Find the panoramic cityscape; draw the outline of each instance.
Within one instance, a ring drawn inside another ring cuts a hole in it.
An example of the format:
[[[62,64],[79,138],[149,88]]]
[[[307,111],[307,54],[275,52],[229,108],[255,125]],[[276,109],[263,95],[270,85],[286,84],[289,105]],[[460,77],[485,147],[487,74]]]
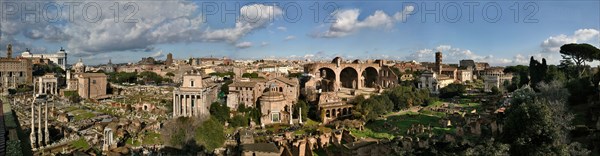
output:
[[[0,111],[0,155],[12,156],[49,155],[98,156],[136,155],[301,156],[473,155],[600,155],[600,19],[600,1],[353,1],[206,1],[184,0],[154,1],[60,1],[0,1]]]

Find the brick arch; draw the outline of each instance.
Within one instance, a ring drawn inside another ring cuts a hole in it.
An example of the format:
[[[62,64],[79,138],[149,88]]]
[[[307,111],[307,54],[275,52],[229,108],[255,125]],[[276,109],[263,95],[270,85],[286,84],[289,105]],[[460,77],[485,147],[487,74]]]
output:
[[[337,85],[338,77],[339,73],[335,70],[331,68],[327,67],[322,67],[317,70],[317,71],[320,78],[321,78],[320,85],[319,85],[322,90],[327,92],[328,91],[335,91]]]
[[[341,87],[347,88],[358,89],[358,87],[360,84],[359,80],[360,76],[359,71],[352,67],[344,67],[340,72],[340,78],[339,80],[341,84]]]
[[[379,71],[376,69],[378,68],[370,67],[371,66],[364,68],[361,74],[362,82],[362,87],[370,88],[374,88],[377,84],[379,75]]]

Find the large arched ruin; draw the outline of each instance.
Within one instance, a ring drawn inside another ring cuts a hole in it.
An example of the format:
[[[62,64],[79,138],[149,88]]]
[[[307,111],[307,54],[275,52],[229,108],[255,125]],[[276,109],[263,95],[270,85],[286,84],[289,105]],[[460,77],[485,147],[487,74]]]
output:
[[[363,62],[358,60],[350,62],[344,62],[341,57],[337,57],[329,63],[316,63],[306,64],[304,68],[305,73],[309,74],[316,78],[317,88],[323,91],[338,91],[342,88],[354,89],[373,88],[385,88],[393,86],[398,82],[396,77],[396,81],[390,81],[390,76],[395,76],[395,74],[392,75],[388,74],[381,74],[380,71],[384,71],[386,72],[391,71],[389,66],[385,65],[385,60],[378,60],[372,61],[368,60]]]

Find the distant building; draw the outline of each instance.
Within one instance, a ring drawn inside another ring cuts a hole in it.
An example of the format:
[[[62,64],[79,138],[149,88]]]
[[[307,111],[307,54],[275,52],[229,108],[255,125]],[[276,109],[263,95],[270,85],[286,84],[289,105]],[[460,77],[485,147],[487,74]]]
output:
[[[287,123],[292,124],[292,103],[287,102],[285,95],[278,91],[277,86],[273,85],[267,88],[269,89],[264,93],[263,93],[260,99],[260,110],[262,115],[261,118],[261,123],[262,125],[278,123]]]
[[[347,116],[351,115],[353,113],[351,112],[353,105],[349,104],[348,104],[340,99],[335,92],[324,92],[319,95],[318,108],[318,112],[320,112],[323,123],[327,123],[336,119],[340,117]]]
[[[283,66],[284,67],[274,66],[264,66],[266,67],[261,67],[259,68],[259,72],[274,72],[281,73],[285,75],[287,75],[288,74],[290,69],[291,69],[291,67],[287,67]]]
[[[505,82],[511,83],[513,76],[511,73],[505,73],[503,72],[504,68],[500,67],[491,67],[493,68],[488,68],[483,71],[480,72],[480,77],[482,77],[484,81],[484,91],[487,92],[491,92],[491,89],[495,86],[499,88]]]
[[[107,78],[106,74],[102,73],[82,73],[77,75],[78,87],[77,89],[78,91],[79,96],[85,99],[102,99],[107,98]]]
[[[165,63],[165,65],[169,66],[173,64],[173,56],[170,52],[169,54],[168,52],[167,57],[164,63]]]
[[[408,70],[409,71],[417,71],[426,70],[426,67],[422,66],[419,62],[414,61],[411,61],[407,62],[403,62],[395,64],[394,67],[398,68],[401,71],[399,72],[404,72]]]
[[[152,57],[144,57],[146,58],[142,58],[142,60],[137,63],[140,65],[152,65],[156,64],[156,60]]]
[[[421,89],[427,89],[432,93],[436,94],[439,93],[439,89],[443,88],[452,83],[454,83],[454,79],[451,78],[443,75],[441,76],[431,71],[424,71],[426,72],[422,73],[419,79],[418,84],[418,88]]]
[[[31,60],[23,58],[11,58],[10,56],[12,52],[12,46],[10,43],[7,47],[7,57],[3,58],[0,58],[0,92],[7,93],[9,88],[16,88],[20,85],[27,84],[31,84],[33,80],[32,71],[32,64]]]
[[[480,71],[484,70],[491,67],[490,66],[488,63],[484,62],[477,62],[475,65],[475,69],[476,71]]]
[[[68,69],[66,68],[68,63],[67,60],[67,54],[66,52],[62,47],[57,53],[53,54],[33,54],[28,50],[27,50],[21,54],[22,59],[23,58],[34,59],[48,59],[60,67],[64,70]]]
[[[217,101],[219,88],[217,84],[213,83],[211,79],[203,77],[201,73],[197,71],[186,72],[183,76],[183,81],[181,87],[177,88],[173,91],[173,117],[179,117],[181,116],[188,117],[207,116],[211,114],[209,112],[210,106],[213,102]]]
[[[458,70],[457,75],[458,78],[457,79],[462,82],[468,81],[472,81],[473,79],[473,72],[470,70]]]
[[[242,150],[241,156],[280,156],[283,152],[283,148],[280,150],[275,144],[271,143],[256,143],[252,144],[245,144],[241,146],[241,152]]]
[[[297,78],[278,77],[270,79],[246,79],[238,80],[229,85],[229,91],[228,96],[238,97],[235,99],[229,99],[229,97],[227,102],[231,109],[236,109],[238,104],[244,104],[248,107],[255,107],[258,101],[262,94],[266,92],[268,87],[276,87],[275,91],[280,93],[284,95],[287,103],[295,103],[299,95],[299,81]]]
[[[476,66],[475,62],[473,61],[475,60],[460,60],[459,63],[459,67],[462,69],[470,68],[469,67],[474,69]]]
[[[110,58],[107,64],[102,66],[101,69],[102,70],[106,73],[110,73],[115,72],[115,67],[112,63],[111,59]]]

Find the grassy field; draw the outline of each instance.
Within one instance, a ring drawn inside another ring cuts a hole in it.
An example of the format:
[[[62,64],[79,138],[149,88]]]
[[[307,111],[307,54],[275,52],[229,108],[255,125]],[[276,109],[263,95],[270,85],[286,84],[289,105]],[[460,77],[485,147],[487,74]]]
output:
[[[380,139],[392,139],[396,136],[401,135],[406,135],[406,131],[414,124],[421,124],[425,126],[431,126],[435,134],[452,133],[454,130],[454,128],[443,128],[439,122],[439,121],[445,114],[437,112],[426,111],[425,113],[408,112],[403,114],[398,115],[390,116],[385,119],[377,120],[367,123],[364,130],[360,131],[353,129],[350,130],[354,136],[359,137],[365,137]]]
[[[70,112],[74,114],[74,119],[77,120],[82,120],[92,118],[96,116],[94,113],[84,110],[76,110],[74,111]]]
[[[84,138],[80,138],[80,139],[75,141],[71,143],[71,146],[77,149],[81,149],[86,150],[90,148],[89,144],[87,142]]]

